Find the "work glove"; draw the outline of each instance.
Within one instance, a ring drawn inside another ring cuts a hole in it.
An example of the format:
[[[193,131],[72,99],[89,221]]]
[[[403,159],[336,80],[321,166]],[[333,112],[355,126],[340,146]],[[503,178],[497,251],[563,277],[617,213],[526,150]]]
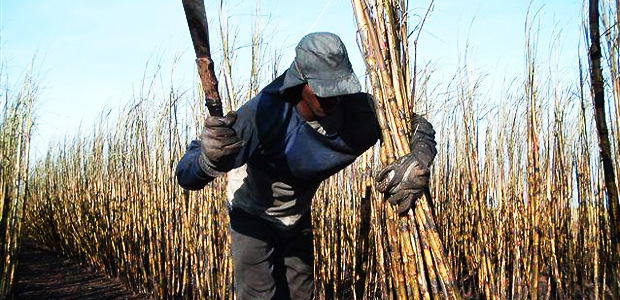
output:
[[[414,207],[415,203],[423,194],[429,183],[430,172],[429,168],[421,163],[418,157],[411,153],[402,157],[393,163],[382,169],[376,177],[377,187],[379,191],[387,194],[387,201],[393,205],[397,205],[397,212],[401,215],[406,214],[410,208]]]
[[[201,140],[202,152],[199,159],[201,169],[208,175],[212,177],[219,176],[233,168],[236,156],[244,144],[232,127],[237,117],[236,112],[231,111],[224,117],[216,117],[212,116],[207,118],[205,124],[205,128],[201,135]]]
[[[430,168],[437,153],[435,137],[435,132],[432,126],[424,117],[414,114],[411,127],[412,131],[411,144],[410,142],[411,153],[417,157],[422,165]]]
[[[397,210],[399,214],[406,214],[415,204],[417,200],[423,195],[429,184],[430,173],[429,169],[436,154],[435,132],[431,124],[424,118],[414,114],[412,125],[411,152],[386,167],[380,171],[376,178],[378,190],[386,194],[388,202],[394,205],[398,205]]]

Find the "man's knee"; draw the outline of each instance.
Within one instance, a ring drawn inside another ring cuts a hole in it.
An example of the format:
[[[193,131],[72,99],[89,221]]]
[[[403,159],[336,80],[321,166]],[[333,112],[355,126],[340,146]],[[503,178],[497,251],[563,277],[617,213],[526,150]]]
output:
[[[295,257],[286,258],[286,260],[287,278],[289,291],[290,291],[291,299],[312,299],[314,287],[314,277],[313,270],[314,266],[311,262],[309,265],[308,261]]]
[[[234,283],[236,292],[238,299],[272,299],[275,294],[276,288],[275,279],[271,276],[273,269],[273,256],[274,246],[269,235],[269,231],[261,221],[250,216],[231,214],[231,239],[232,241],[231,250],[233,258],[234,278]]]

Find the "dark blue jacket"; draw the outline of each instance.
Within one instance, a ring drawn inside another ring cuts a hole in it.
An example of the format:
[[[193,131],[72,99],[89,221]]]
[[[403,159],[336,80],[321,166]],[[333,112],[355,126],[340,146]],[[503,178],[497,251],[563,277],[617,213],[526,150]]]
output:
[[[233,126],[240,138],[244,140],[245,145],[236,157],[234,168],[247,164],[247,177],[243,193],[235,194],[235,198],[232,202],[232,206],[239,206],[250,213],[261,215],[265,214],[282,216],[301,213],[309,208],[311,198],[321,182],[350,164],[360,155],[377,142],[380,136],[380,129],[376,116],[372,98],[369,94],[361,93],[346,96],[340,103],[341,108],[337,117],[342,119],[339,127],[331,133],[321,134],[305,121],[296,109],[296,103],[280,92],[284,76],[282,75],[262,90],[259,95],[237,110],[238,117]],[[200,168],[198,161],[201,150],[200,141],[193,141],[177,167],[177,180],[183,188],[194,190],[203,188],[212,178],[206,175]],[[284,186],[286,191],[279,191],[273,186]],[[249,205],[256,202],[260,205]],[[278,210],[278,206],[286,209]]]

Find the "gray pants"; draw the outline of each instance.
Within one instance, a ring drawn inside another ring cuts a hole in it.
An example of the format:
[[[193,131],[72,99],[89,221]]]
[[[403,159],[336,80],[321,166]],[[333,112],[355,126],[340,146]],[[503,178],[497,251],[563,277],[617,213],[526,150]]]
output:
[[[266,221],[234,207],[230,212],[230,219],[232,238],[232,251],[234,270],[235,291],[239,300],[270,299],[313,299],[313,238],[310,212],[306,213],[295,227],[287,231],[283,231]]]

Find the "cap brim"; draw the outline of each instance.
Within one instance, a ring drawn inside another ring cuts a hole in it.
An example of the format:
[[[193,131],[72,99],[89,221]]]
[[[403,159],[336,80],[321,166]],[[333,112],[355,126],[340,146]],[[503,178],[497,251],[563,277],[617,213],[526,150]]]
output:
[[[308,79],[308,83],[317,96],[324,98],[338,96],[353,94],[361,92],[361,87],[360,83],[355,75],[352,73],[337,79]]]
[[[302,77],[297,70],[295,66],[295,62],[294,61],[286,72],[284,80],[281,88],[280,89],[280,93],[283,93],[286,89],[306,83],[306,82]]]

